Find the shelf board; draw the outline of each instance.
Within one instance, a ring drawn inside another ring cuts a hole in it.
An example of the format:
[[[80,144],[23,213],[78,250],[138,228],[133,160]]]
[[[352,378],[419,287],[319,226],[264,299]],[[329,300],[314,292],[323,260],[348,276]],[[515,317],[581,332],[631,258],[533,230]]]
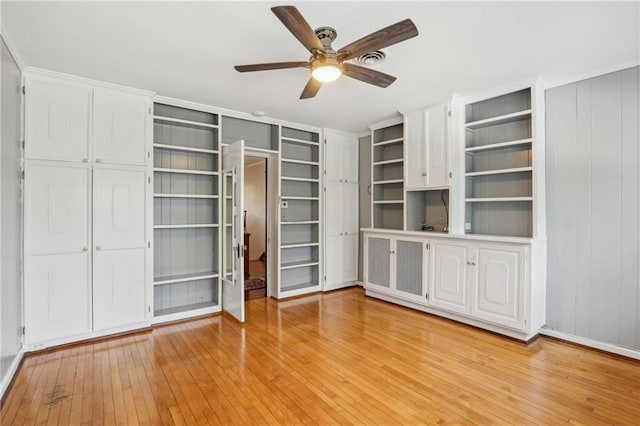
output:
[[[377,201],[373,201],[373,204],[404,204],[404,200],[375,200]]]
[[[533,168],[530,166],[526,167],[514,168],[507,169],[503,169],[493,170],[478,172],[470,172],[465,174],[466,177],[484,176],[493,175],[513,173],[526,172],[530,172]]]
[[[316,266],[320,265],[318,261],[304,261],[300,262],[293,262],[281,264],[280,268],[281,270],[285,270],[299,268],[315,266]]]
[[[295,138],[281,136],[281,141],[285,142],[289,142],[293,143],[310,145],[315,146],[319,146],[319,142],[316,142],[299,139]]]
[[[318,201],[319,199],[319,197],[313,197],[295,196],[291,196],[283,195],[282,194],[281,199],[288,200],[301,200]]]
[[[198,199],[216,199],[220,197],[216,195],[209,195],[187,194],[176,194],[158,193],[154,193],[153,197],[160,198],[175,198]]]
[[[163,309],[154,310],[154,316],[156,317],[178,313],[196,310],[205,308],[218,306],[218,303],[213,301],[206,301],[208,302],[203,302],[192,304],[184,305],[176,307]]]
[[[471,203],[494,202],[505,202],[518,201],[516,202],[523,201],[533,201],[533,197],[493,197],[491,198],[465,198],[465,202]]]
[[[403,183],[403,179],[395,179],[391,180],[377,181],[372,182],[373,185],[395,184],[399,183]]]
[[[309,182],[319,182],[319,179],[303,178],[293,177],[289,177],[281,176],[281,180],[290,181]]]
[[[282,158],[281,161],[281,162],[285,163],[289,163],[306,165],[315,166],[319,166],[319,163],[317,162],[308,161],[291,159]]]
[[[214,271],[207,272],[203,272],[187,274],[176,275],[172,276],[156,277],[154,279],[154,285],[159,285],[175,283],[192,281],[204,279],[215,278],[219,277],[218,273]]]
[[[216,228],[220,226],[217,224],[182,224],[180,225],[154,225],[154,229],[178,229],[199,228]]]
[[[154,168],[153,171],[156,172],[177,173],[184,174],[202,175],[217,176],[219,175],[219,172],[208,171],[190,170],[183,169],[161,168]]]
[[[216,125],[207,123],[203,123],[187,120],[174,118],[170,117],[154,115],[154,121],[162,121],[186,125],[195,126],[213,129],[218,129],[220,125]]]
[[[281,249],[296,248],[310,247],[319,246],[319,242],[307,242],[305,243],[300,243],[282,244],[280,247]]]
[[[284,292],[297,290],[307,288],[313,287],[317,287],[319,285],[318,282],[311,282],[307,283],[303,283],[292,285],[285,285],[283,282],[282,286],[281,291]]]
[[[379,166],[383,165],[399,163],[403,163],[404,159],[403,158],[399,158],[399,159],[386,160],[375,162],[374,161],[373,166]]]
[[[473,130],[495,125],[503,124],[515,121],[518,121],[526,119],[531,118],[532,109],[528,109],[526,110],[520,111],[495,117],[474,121],[465,124],[466,128]]]
[[[373,147],[376,147],[388,145],[401,143],[403,142],[403,138],[402,137],[400,138],[390,139],[375,143],[372,144]]]
[[[173,150],[192,152],[200,153],[213,154],[217,154],[220,152],[217,150],[190,147],[175,145],[154,143],[153,146],[155,148]]]
[[[298,225],[315,224],[319,224],[319,221],[317,220],[311,220],[309,221],[291,221],[281,222],[281,225]]]
[[[481,152],[501,149],[518,146],[529,145],[532,143],[532,138],[523,139],[510,141],[490,144],[465,148],[465,152],[472,154],[476,152]]]

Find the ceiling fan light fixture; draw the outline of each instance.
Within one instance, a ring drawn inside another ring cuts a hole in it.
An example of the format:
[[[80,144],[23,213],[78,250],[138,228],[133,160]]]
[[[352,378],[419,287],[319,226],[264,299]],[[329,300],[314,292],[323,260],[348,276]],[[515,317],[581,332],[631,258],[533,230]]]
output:
[[[332,82],[336,80],[341,76],[342,72],[340,68],[336,65],[332,64],[323,64],[313,68],[312,73],[313,78],[321,82],[326,83]]]

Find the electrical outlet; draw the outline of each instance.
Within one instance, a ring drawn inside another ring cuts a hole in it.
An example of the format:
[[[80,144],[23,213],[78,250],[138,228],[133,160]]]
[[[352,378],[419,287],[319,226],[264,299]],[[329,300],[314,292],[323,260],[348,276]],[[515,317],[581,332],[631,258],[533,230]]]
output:
[[[465,231],[470,231],[471,229],[471,223],[467,222],[465,224]]]
[[[281,201],[281,208],[286,209],[284,208],[288,208],[288,201]]]

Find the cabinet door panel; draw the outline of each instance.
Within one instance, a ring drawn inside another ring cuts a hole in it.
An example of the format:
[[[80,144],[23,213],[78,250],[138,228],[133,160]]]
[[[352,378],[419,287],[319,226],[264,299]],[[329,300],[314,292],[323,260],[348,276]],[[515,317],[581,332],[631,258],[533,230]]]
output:
[[[341,186],[341,204],[339,207],[339,213],[342,219],[342,232],[349,234],[356,234],[359,232],[358,213],[359,188],[357,183],[343,183]]]
[[[358,159],[359,155],[358,148],[359,146],[358,139],[344,136],[341,155],[342,159],[342,177],[344,181],[354,183],[358,182]]]
[[[343,277],[343,260],[342,251],[343,237],[339,235],[332,235],[326,237],[326,254],[325,263],[326,287],[330,289],[342,283]]]
[[[417,189],[425,187],[426,183],[426,174],[427,170],[425,146],[427,116],[425,111],[421,110],[406,114],[404,118],[405,138],[404,142],[405,146],[404,164],[405,170],[405,185],[406,189]]]
[[[145,248],[135,248],[133,249],[101,250],[94,253],[93,285],[94,329],[101,330],[145,321],[146,306],[145,301]]]
[[[457,313],[468,314],[470,310],[468,295],[467,262],[468,250],[465,245],[459,245],[452,243],[432,242],[432,258],[429,305]]]
[[[97,88],[94,91],[94,109],[93,113],[94,131],[94,159],[107,163],[130,164],[144,165],[146,160],[146,151],[147,111],[148,105],[146,96],[127,93],[118,90]]]
[[[509,250],[486,248],[477,248],[477,271],[472,313],[476,317],[502,325],[518,328],[522,328],[524,324],[523,313],[523,292],[521,282],[521,262],[524,254],[519,250]]]
[[[326,181],[332,181],[337,182],[342,179],[342,146],[343,148],[342,138],[339,134],[327,131],[325,135],[326,137],[326,143],[324,147],[325,167],[325,177]]]
[[[28,76],[26,81],[25,110],[25,158],[52,159],[79,161],[89,158],[89,116],[91,96],[91,90],[89,86],[36,76]]]
[[[342,282],[355,282],[358,278],[358,254],[359,236],[357,233],[343,236],[342,247],[343,247],[342,254],[343,263],[342,272],[343,270]]]
[[[94,207],[93,211],[94,219],[94,246],[100,246],[104,248],[123,248],[142,247],[146,246],[145,230],[146,212],[145,191],[147,184],[145,170],[94,168]]]
[[[341,203],[342,189],[342,184],[338,182],[326,182],[325,203],[325,231],[326,235],[331,236],[340,235],[342,231],[342,223],[343,207]]]
[[[419,240],[414,241],[410,240],[398,239],[396,242],[395,256],[396,262],[396,278],[395,287],[396,291],[401,292],[403,297],[407,297],[415,300],[421,303],[426,303],[426,298],[424,297],[425,269],[425,262],[426,242]]]
[[[89,293],[88,251],[78,253],[47,255],[27,256],[25,263],[25,314],[26,342],[30,344],[84,333],[91,331]]]
[[[390,289],[390,270],[391,266],[390,255],[391,242],[390,239],[383,238],[367,237],[367,273],[366,284],[369,285],[369,284]]]
[[[427,109],[428,120],[426,144],[427,176],[427,187],[434,187],[447,186],[449,182],[448,175],[448,134],[447,130],[448,126],[448,107],[444,105]]]
[[[25,245],[28,254],[46,254],[80,252],[89,245],[89,170],[84,167],[70,167],[60,163],[46,165],[28,163],[25,169]]]

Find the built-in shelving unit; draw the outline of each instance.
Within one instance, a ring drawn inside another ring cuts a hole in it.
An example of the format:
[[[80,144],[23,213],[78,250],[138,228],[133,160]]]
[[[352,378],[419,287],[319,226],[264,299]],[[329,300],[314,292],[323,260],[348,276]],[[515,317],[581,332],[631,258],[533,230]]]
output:
[[[219,309],[220,291],[219,279],[220,245],[219,231],[220,223],[219,182],[220,158],[220,136],[218,115],[165,104],[155,103],[154,108],[154,182],[154,315],[157,321],[165,321],[201,313],[212,312]]]
[[[320,284],[320,195],[320,142],[318,133],[290,128],[282,126],[280,140],[280,253],[279,284],[279,297],[293,295],[318,288]]]
[[[526,89],[466,105],[465,118],[465,233],[526,237],[533,236],[533,173],[532,90]]]
[[[403,230],[404,204],[404,151],[403,124],[399,119],[398,122],[386,123],[372,129],[372,223],[374,228]]]

